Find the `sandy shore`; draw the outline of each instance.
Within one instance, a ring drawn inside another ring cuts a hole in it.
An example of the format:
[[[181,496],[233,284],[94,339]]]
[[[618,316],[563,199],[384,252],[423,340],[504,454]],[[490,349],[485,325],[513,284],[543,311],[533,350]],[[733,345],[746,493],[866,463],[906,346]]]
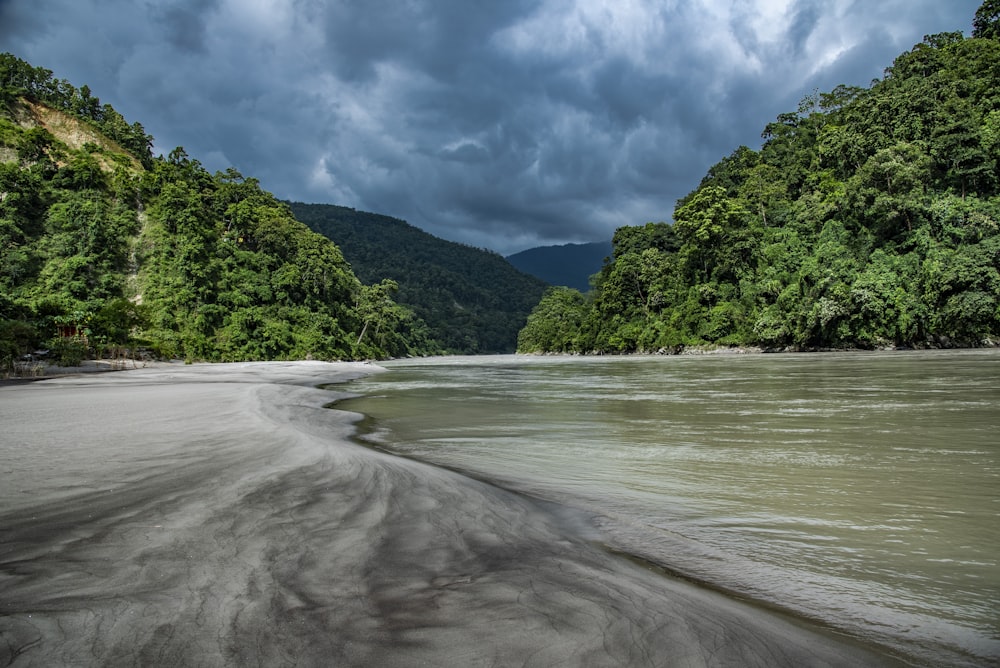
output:
[[[893,665],[890,659],[818,630],[641,567],[604,551],[584,519],[442,469],[372,451],[349,442],[357,416],[323,407],[341,394],[315,387],[380,371],[369,364],[296,363],[168,366],[1,386],[0,394],[0,664],[20,666],[335,666],[844,666]]]

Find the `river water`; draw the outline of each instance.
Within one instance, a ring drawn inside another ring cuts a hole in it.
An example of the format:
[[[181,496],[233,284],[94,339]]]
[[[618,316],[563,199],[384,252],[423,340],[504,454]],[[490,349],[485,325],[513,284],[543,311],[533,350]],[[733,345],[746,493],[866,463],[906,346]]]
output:
[[[1000,661],[1000,350],[653,357],[540,357],[508,356],[424,359],[389,362],[390,372],[353,382],[348,388],[362,396],[337,405],[369,416],[363,438],[383,449],[458,470],[520,492],[586,511],[594,516],[595,540],[720,590],[804,617],[841,632],[886,646],[922,665],[980,666]]]

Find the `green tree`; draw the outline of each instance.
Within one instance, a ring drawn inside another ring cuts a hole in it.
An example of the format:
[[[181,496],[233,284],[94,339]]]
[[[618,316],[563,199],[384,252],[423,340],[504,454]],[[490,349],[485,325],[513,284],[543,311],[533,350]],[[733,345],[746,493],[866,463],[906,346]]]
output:
[[[14,375],[19,372],[18,365],[24,357],[29,354],[39,344],[39,336],[37,330],[30,322],[0,317],[0,374],[8,376]]]
[[[563,287],[552,287],[547,290],[538,304],[528,317],[525,325],[518,335],[517,351],[523,353],[550,352],[570,352],[579,349],[581,332],[587,309],[586,297],[577,290]]]
[[[994,40],[1000,39],[1000,0],[985,0],[977,10],[973,19],[973,37]]]
[[[930,177],[930,158],[917,145],[902,143],[893,147],[877,151],[848,182],[848,201],[861,224],[874,230],[881,240],[891,241],[912,230],[926,219],[928,203],[926,185]]]
[[[994,192],[996,185],[996,161],[984,147],[980,124],[968,101],[957,97],[952,97],[940,108],[945,119],[937,125],[932,133],[930,154],[935,160],[946,184],[964,197],[967,192]]]
[[[362,327],[355,345],[360,345],[369,329],[373,327],[371,335],[377,341],[383,328],[389,330],[403,318],[403,312],[400,308],[392,299],[392,295],[398,291],[398,283],[390,279],[383,279],[380,283],[369,286],[362,286],[358,294],[357,303],[357,311],[362,323]]]
[[[687,268],[688,274],[696,282],[731,279],[747,268],[752,261],[754,229],[748,225],[748,212],[740,200],[729,197],[721,187],[710,186],[701,189],[686,202],[674,209],[675,232],[682,243],[680,254]]]
[[[746,177],[738,191],[739,196],[751,206],[760,217],[763,226],[768,227],[767,212],[786,200],[788,187],[780,171],[775,167],[762,163],[755,166],[747,171]]]

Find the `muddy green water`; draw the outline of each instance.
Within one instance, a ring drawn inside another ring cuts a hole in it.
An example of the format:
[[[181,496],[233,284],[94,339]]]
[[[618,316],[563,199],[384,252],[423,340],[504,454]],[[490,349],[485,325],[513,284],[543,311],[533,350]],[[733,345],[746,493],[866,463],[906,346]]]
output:
[[[508,487],[594,513],[596,539],[732,593],[757,600],[890,647],[928,665],[996,665],[1000,653],[1000,350],[878,353],[597,358],[499,356],[401,361],[387,364],[391,372],[351,383],[350,389],[365,396],[340,405],[372,417],[368,439],[391,451],[465,471]]]

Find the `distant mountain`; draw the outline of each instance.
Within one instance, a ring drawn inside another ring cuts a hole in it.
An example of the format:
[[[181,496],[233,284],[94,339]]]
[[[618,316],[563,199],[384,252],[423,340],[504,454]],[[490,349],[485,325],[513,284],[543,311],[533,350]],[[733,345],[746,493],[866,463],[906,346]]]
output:
[[[313,230],[333,240],[341,250],[357,276],[374,283],[389,278],[400,285],[394,300],[410,309],[426,323],[430,347],[444,353],[468,354],[514,352],[518,331],[524,326],[527,315],[538,302],[547,286],[543,281],[519,271],[497,254],[435,237],[399,219],[336,205],[289,203],[295,217]]]
[[[538,247],[519,252],[506,258],[513,266],[523,272],[541,279],[551,285],[570,287],[585,292],[590,289],[589,278],[600,271],[606,258],[612,254],[612,241],[608,241],[579,244],[572,244]]]

